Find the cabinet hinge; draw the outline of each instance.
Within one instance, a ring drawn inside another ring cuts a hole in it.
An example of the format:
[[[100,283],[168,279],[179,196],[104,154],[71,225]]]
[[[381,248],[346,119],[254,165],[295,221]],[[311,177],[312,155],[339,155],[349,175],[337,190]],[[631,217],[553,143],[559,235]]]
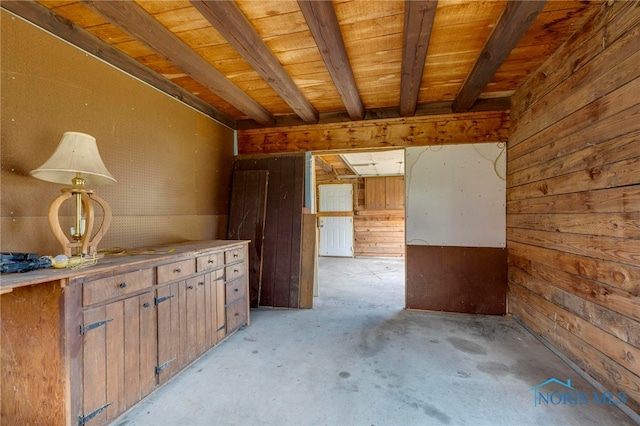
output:
[[[157,375],[173,362],[176,359],[172,359],[160,365],[155,367],[155,374]]]
[[[86,332],[104,325],[113,320],[114,319],[106,319],[108,320],[104,320],[93,323],[86,325],[80,324],[79,329],[80,335],[84,335]]]
[[[103,411],[109,406],[113,404],[113,402],[110,402],[94,411],[86,416],[79,416],[79,420],[78,424],[79,426],[83,426],[89,421],[95,417]]]
[[[153,299],[156,306],[161,303],[174,297],[174,295],[171,295],[167,296]]]

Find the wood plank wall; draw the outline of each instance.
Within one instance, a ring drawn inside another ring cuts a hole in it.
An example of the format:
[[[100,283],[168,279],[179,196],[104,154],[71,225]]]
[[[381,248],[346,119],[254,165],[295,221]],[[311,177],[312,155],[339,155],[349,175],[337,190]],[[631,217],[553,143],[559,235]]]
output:
[[[510,142],[508,147],[507,214],[509,309],[513,315],[550,342],[611,392],[626,392],[628,407],[640,413],[640,97],[640,2],[606,2],[599,13],[538,69],[512,98]]]
[[[404,257],[405,228],[404,223],[404,209],[394,205],[392,209],[368,209],[366,202],[365,178],[338,179],[335,174],[326,171],[321,166],[315,166],[316,185],[329,184],[342,184],[349,183],[353,184],[354,220],[354,257]],[[404,181],[403,176],[394,179]],[[324,213],[318,213],[318,217],[322,217]],[[316,196],[320,193],[316,187]],[[405,195],[402,191],[402,200]],[[318,198],[315,203],[320,203]]]
[[[358,191],[366,193],[364,199],[359,198],[358,210],[354,220],[354,231],[355,241],[354,252],[356,256],[377,257],[403,257],[405,250],[404,176],[397,177],[377,177],[364,179],[364,191]]]

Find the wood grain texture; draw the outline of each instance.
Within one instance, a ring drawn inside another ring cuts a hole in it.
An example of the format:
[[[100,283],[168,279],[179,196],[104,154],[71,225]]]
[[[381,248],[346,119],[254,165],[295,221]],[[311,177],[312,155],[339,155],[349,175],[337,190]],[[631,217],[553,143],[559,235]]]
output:
[[[640,210],[640,146],[637,142],[640,131],[640,106],[637,95],[640,84],[638,45],[640,22],[637,4],[629,1],[601,5],[601,11],[544,64],[513,97],[507,169],[507,244],[509,255],[509,311],[551,343],[611,392],[626,392],[628,406],[635,411],[640,410],[640,366],[636,363],[640,346],[640,234],[639,230]]]
[[[250,240],[248,257],[249,267],[250,293],[250,303],[253,308],[258,308],[261,292],[264,249],[265,221],[267,209],[268,170],[235,170],[233,174],[230,207],[230,214],[228,226],[227,239],[233,239]]]
[[[297,114],[304,121],[308,123],[315,123],[318,119],[318,112],[302,94],[297,86],[239,8],[234,2],[225,2],[221,1],[207,2],[200,0],[192,0],[191,4],[203,14],[207,19],[263,78]]]
[[[374,184],[367,187],[366,182],[370,180],[369,178],[346,179],[338,179],[341,175],[353,173],[339,156],[321,155],[330,164],[329,171],[316,162],[316,185],[329,184],[343,184],[347,182],[353,182],[353,204],[357,213],[353,215],[354,237],[354,257],[403,257],[405,253],[404,177],[373,178]],[[371,194],[367,195],[367,188],[377,200],[375,209],[371,209],[367,204],[367,200],[371,201]],[[345,213],[319,213],[318,216],[341,216]],[[319,197],[318,189],[315,196]],[[319,198],[315,202],[319,203]]]
[[[69,396],[65,387],[66,367],[63,330],[64,316],[62,308],[63,289],[59,280],[47,284],[15,289],[11,292],[0,296],[0,320],[2,332],[0,338],[1,349],[0,356],[1,361],[0,368],[1,377],[0,386],[2,397],[0,401],[0,416],[3,424],[39,424],[64,425],[69,414],[66,410]]]
[[[453,105],[453,112],[459,112],[466,111],[476,100],[493,77],[498,69],[507,58],[512,50],[518,43],[544,6],[547,1],[516,1],[512,0],[507,2],[504,10],[492,31],[469,74],[468,74],[457,95]]]
[[[300,300],[299,307],[302,309],[313,309],[314,286],[317,274],[317,269],[316,265],[318,241],[317,216],[314,214],[303,214],[303,228],[302,251],[300,289]]]
[[[400,96],[400,115],[407,117],[415,114],[431,33],[437,5],[437,0],[405,1],[403,36],[403,47]]]
[[[338,123],[319,126],[302,126],[244,130],[238,131],[238,148],[240,154],[313,151],[318,150],[345,150],[361,148],[380,148],[482,142],[506,142],[508,138],[509,118],[507,112],[502,111],[439,115],[345,123]]]
[[[332,1],[320,1],[298,0],[298,4],[312,33],[327,68],[350,116],[354,120],[362,120],[364,116],[364,106],[360,97],[354,76],[341,33],[340,26]]]
[[[156,21],[141,8],[133,3],[119,2],[104,2],[87,0],[83,2],[100,14],[111,20],[120,28],[157,52],[166,59],[192,75],[194,79],[207,87],[223,99],[258,122],[267,125],[273,125],[275,121],[272,115],[252,98],[233,84],[221,73],[201,56],[191,49],[175,35]]]
[[[269,170],[269,180],[267,195],[263,255],[263,270],[260,297],[260,305],[268,306],[298,308],[299,297],[302,226],[302,211],[304,200],[304,181],[305,159],[304,155],[295,155],[240,157],[234,162],[234,170]]]

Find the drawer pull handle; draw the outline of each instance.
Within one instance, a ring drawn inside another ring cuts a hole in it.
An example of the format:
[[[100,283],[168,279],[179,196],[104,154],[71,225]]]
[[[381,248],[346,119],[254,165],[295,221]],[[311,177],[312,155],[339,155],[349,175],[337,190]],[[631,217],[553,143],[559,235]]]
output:
[[[177,268],[175,269],[174,270],[175,273],[180,273],[181,271],[181,269],[179,268]]]
[[[235,315],[236,317],[240,315],[239,313],[235,313]]]
[[[238,256],[238,253],[234,253],[233,256],[235,258],[239,257]]]
[[[189,289],[191,290],[195,288],[194,287],[193,285],[189,285],[188,288]]]
[[[121,282],[119,285],[119,287],[124,289],[124,288],[128,287],[127,286],[126,282]]]
[[[198,282],[198,285],[204,286],[206,284],[202,281]]]
[[[234,269],[234,273],[238,273],[240,271],[238,269]]]
[[[240,290],[236,288],[235,287],[234,292],[238,292]]]
[[[147,302],[143,304],[143,307],[147,308],[150,307],[150,303],[148,302]]]
[[[208,259],[208,263],[211,264],[216,263],[214,261],[210,259],[209,261]]]

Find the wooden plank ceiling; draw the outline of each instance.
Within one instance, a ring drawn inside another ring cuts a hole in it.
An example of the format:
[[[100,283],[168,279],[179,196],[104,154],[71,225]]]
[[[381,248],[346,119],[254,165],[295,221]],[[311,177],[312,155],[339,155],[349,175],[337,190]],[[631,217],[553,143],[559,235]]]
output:
[[[210,1],[197,0],[155,1],[13,1],[3,0],[1,6],[143,80],[235,129],[243,129],[483,110],[506,110],[510,96],[541,63],[578,29],[601,5],[595,1],[417,0],[411,1],[383,0],[260,0]]]

